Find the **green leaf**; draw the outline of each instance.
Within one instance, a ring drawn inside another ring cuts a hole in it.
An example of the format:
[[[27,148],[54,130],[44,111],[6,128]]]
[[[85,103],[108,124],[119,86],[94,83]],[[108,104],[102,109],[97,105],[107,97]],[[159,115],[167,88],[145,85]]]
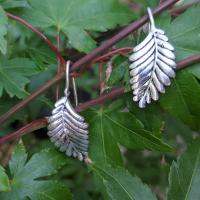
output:
[[[157,6],[159,4],[159,0],[130,0],[134,3],[137,3],[141,5],[141,7],[142,5],[145,12],[147,7],[152,7],[152,8]]]
[[[7,48],[7,42],[5,38],[5,36],[7,33],[7,28],[8,20],[5,12],[1,6],[0,7],[0,52],[1,50],[2,54],[6,54]]]
[[[62,184],[56,181],[47,179],[43,180],[42,177],[47,177],[51,175],[56,174],[57,170],[66,164],[66,157],[64,154],[60,153],[55,150],[51,149],[47,149],[35,154],[27,162],[27,155],[24,148],[22,144],[19,144],[16,149],[9,164],[10,171],[12,176],[11,179],[11,190],[8,192],[0,193],[0,198],[4,200],[11,200],[9,199],[21,200],[25,198],[36,199],[53,199],[66,200],[71,199],[71,195],[68,189]]]
[[[156,198],[153,194],[148,186],[143,184],[139,178],[135,176],[133,177],[129,172],[122,168],[111,168],[110,166],[102,165],[93,165],[92,168],[95,173],[102,181],[110,198],[114,200],[156,200]]]
[[[196,44],[200,43],[200,39],[199,35],[200,29],[200,11],[199,13],[200,6],[196,6],[198,7],[191,8],[189,9],[178,17],[173,20],[172,23],[165,27],[166,29],[167,34],[170,40],[175,47],[178,60],[185,58],[189,56],[197,53],[200,51],[200,47]]]
[[[193,74],[196,78],[200,79],[200,69],[199,64],[195,64],[187,68],[187,71]]]
[[[162,151],[171,151],[172,149],[170,146],[163,142],[149,131],[145,130],[144,125],[132,114],[128,112],[113,112],[109,113],[104,113],[105,119],[107,120],[105,120],[110,126],[110,131],[117,141],[122,144],[129,148],[134,149],[146,149]]]
[[[9,179],[6,173],[5,172],[4,168],[0,166],[0,191],[4,191],[2,192],[9,191],[10,190],[10,186]]]
[[[188,148],[186,152],[179,158],[177,162],[174,161],[171,166],[170,170],[169,179],[169,186],[168,199],[171,200],[189,200],[200,199],[200,192],[199,188],[200,180],[200,140],[198,139],[192,143]]]
[[[28,10],[25,15],[27,19],[34,25],[40,27],[44,29],[51,27],[55,27],[57,31],[62,31],[68,38],[70,43],[76,48],[81,51],[88,52],[96,46],[94,41],[85,30],[92,31],[100,31],[102,32],[113,28],[117,25],[123,25],[127,24],[130,20],[135,19],[135,15],[126,7],[122,5],[117,0],[89,0],[85,1],[79,0],[42,0],[44,1],[36,0],[29,0],[30,4],[32,7],[32,9]]]
[[[12,157],[9,163],[9,167],[11,175],[14,176],[15,176],[21,173],[21,169],[22,171],[24,166],[26,163],[28,154],[27,156],[27,154],[24,146],[22,145],[17,145],[14,152],[13,151]]]
[[[198,117],[199,117],[200,109],[199,101],[200,97],[200,86],[199,84],[193,75],[184,70],[185,71],[178,72],[176,78],[168,89],[165,95],[161,97],[160,102],[162,107],[171,114],[175,117],[179,119],[190,127],[195,130],[198,130],[199,126]]]
[[[126,60],[127,61],[122,61],[122,59],[119,60],[123,62],[119,63],[115,63],[116,65],[112,72],[110,77],[108,81],[108,85],[111,86],[115,85],[116,84],[120,85],[119,84],[119,83],[125,76],[125,74],[128,69],[128,61]]]
[[[163,114],[163,110],[157,105],[155,104],[151,104],[144,109],[140,109],[137,104],[136,102],[133,102],[132,97],[132,92],[126,95],[126,100],[127,106],[130,112],[134,114],[144,125],[145,129],[153,133],[156,137],[161,138],[162,138],[162,132],[164,128],[165,124],[162,114]]]
[[[90,124],[89,128],[90,136],[90,156],[92,160],[97,161],[102,163],[115,164],[121,165],[122,163],[118,145],[117,143],[122,144],[129,148],[134,149],[148,149],[162,151],[170,151],[173,149],[149,132],[150,131],[145,130],[143,124],[138,120],[137,120],[133,114],[126,112],[121,112],[111,109],[105,110],[101,109],[98,111],[88,111],[84,112],[88,122]]]
[[[83,30],[80,28],[75,26],[71,26],[63,30],[64,32],[68,37],[70,42],[73,46],[75,48],[79,50],[80,51],[84,52],[88,52],[92,50],[96,47],[96,43],[85,30]]]
[[[16,58],[9,60],[5,58],[1,57],[0,62],[0,96],[2,96],[3,90],[4,89],[10,96],[11,97],[16,96],[19,98],[24,98],[27,94],[24,88],[26,84],[30,82],[28,78],[27,77],[31,76],[34,74],[38,73],[39,71],[36,67],[32,61],[26,58]]]
[[[29,6],[26,0],[7,0],[3,2],[2,5],[4,9],[8,9],[21,8],[28,8]]]
[[[99,111],[87,111],[83,113],[85,113],[88,120],[87,120],[90,125],[89,127],[90,137],[89,154],[92,160],[96,162],[117,165],[123,166],[123,162],[119,147],[116,140],[111,134],[110,129],[110,125],[107,121],[102,110]]]

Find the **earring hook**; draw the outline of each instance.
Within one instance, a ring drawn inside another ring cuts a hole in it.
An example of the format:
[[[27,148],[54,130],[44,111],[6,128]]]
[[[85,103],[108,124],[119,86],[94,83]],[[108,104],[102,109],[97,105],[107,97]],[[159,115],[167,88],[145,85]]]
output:
[[[155,29],[155,24],[152,12],[150,8],[148,7],[147,9],[150,21],[151,26],[151,30]]]
[[[70,82],[69,75],[69,71],[70,61],[67,61],[66,64],[65,73],[66,71],[66,84],[64,92],[65,96],[68,96],[69,94],[69,80]]]
[[[72,78],[73,92],[74,96],[75,106],[78,106],[78,100],[77,89],[75,79],[73,76]]]
[[[65,96],[69,96],[70,92],[69,92],[70,76],[69,71],[70,65],[70,61],[67,61],[66,64],[66,70],[65,68],[66,72],[65,70],[66,74],[66,84],[64,92]],[[73,91],[75,104],[77,107],[78,103],[77,89],[76,86],[75,79],[76,78],[72,77],[72,81]]]

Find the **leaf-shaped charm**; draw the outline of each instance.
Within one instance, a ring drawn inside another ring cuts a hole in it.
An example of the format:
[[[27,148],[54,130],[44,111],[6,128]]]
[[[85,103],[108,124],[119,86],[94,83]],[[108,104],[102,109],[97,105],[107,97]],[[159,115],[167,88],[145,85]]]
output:
[[[175,78],[175,71],[176,65],[175,61],[174,48],[168,41],[168,37],[166,36],[164,31],[155,27],[152,15],[150,9],[148,9],[150,20],[150,29],[149,33],[145,39],[138,45],[133,49],[133,53],[130,57],[130,61],[134,62],[130,66],[130,77],[131,75],[130,83],[132,87],[133,93],[134,95],[133,100],[139,102],[139,107],[143,109],[146,105],[146,103],[151,103],[151,99],[155,101],[159,99],[158,93],[165,93],[165,86],[169,86],[171,83],[170,78]]]
[[[88,124],[84,122],[84,118],[78,114],[76,112],[73,108],[69,100],[68,101],[68,96],[64,96],[66,97],[63,97],[55,103],[55,107],[52,112],[52,116],[48,118],[48,134],[51,140],[55,145],[57,147],[61,150],[60,151],[64,152],[69,156],[73,156],[74,158],[78,158],[81,161],[87,159],[88,153],[88,132],[87,127],[88,129]]]

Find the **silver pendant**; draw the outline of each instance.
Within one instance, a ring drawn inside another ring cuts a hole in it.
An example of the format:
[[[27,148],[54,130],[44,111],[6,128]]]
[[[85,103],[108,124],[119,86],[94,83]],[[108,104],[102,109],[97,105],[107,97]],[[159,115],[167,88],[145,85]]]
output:
[[[175,55],[174,53],[175,49],[168,41],[168,37],[166,36],[164,31],[155,27],[153,16],[151,12],[150,8],[148,8],[148,13],[150,20],[149,28],[149,32],[146,38],[138,45],[133,49],[133,53],[129,58],[132,63],[129,67],[130,69],[130,75],[131,77],[130,82],[133,92],[134,98],[133,96],[133,101],[138,101],[140,109],[146,107],[146,103],[151,103],[151,100],[157,101],[159,98],[159,93],[165,93],[165,86],[170,86],[171,82],[170,78],[174,78],[175,76],[176,63],[175,60]]]
[[[71,157],[77,158],[81,161],[83,160],[87,161],[88,159],[88,142],[89,144],[88,137],[88,124],[86,123],[85,122],[84,118],[77,113],[72,106],[69,100],[69,68],[70,62],[68,61],[66,65],[66,83],[65,96],[60,99],[55,103],[55,107],[52,112],[52,114],[48,119],[48,133],[47,133],[50,138],[50,139],[55,145],[57,147],[68,156],[73,156]],[[74,80],[73,79],[74,92],[76,103],[78,105],[76,89]]]

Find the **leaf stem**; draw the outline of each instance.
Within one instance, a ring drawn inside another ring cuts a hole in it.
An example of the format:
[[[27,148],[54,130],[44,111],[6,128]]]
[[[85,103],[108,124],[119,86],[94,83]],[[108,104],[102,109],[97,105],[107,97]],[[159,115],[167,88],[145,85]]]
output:
[[[61,73],[61,61],[58,55],[57,56],[57,75]],[[60,52],[60,33],[58,30],[57,37],[57,51]],[[59,81],[56,86],[56,102],[59,98],[59,94],[60,86]]]
[[[26,125],[15,132],[2,138],[0,138],[0,144],[3,143],[8,142],[6,141],[12,140],[16,138],[20,137],[27,133],[29,133],[35,130],[37,130],[46,126],[47,124],[47,119],[45,118],[41,118],[43,119],[38,119],[31,122],[32,123],[26,124]]]
[[[124,51],[132,51],[133,49],[133,47],[124,47],[122,48],[116,49],[105,54],[95,59],[88,64],[83,67],[80,71],[79,73],[75,73],[75,76],[78,77],[82,76],[82,74],[86,72],[91,66],[92,68],[92,65],[96,63],[100,63],[105,61],[113,56],[113,55],[118,54],[122,55],[123,56],[128,56],[122,53]]]
[[[50,40],[42,33],[37,29],[27,22],[21,18],[12,14],[8,12],[5,14],[10,18],[16,21],[17,21],[22,24],[29,28],[31,30],[41,38],[42,38],[47,45],[51,48],[53,52],[55,52],[57,56],[58,56],[61,61],[63,66],[65,66],[65,61],[64,59],[58,50]]]

